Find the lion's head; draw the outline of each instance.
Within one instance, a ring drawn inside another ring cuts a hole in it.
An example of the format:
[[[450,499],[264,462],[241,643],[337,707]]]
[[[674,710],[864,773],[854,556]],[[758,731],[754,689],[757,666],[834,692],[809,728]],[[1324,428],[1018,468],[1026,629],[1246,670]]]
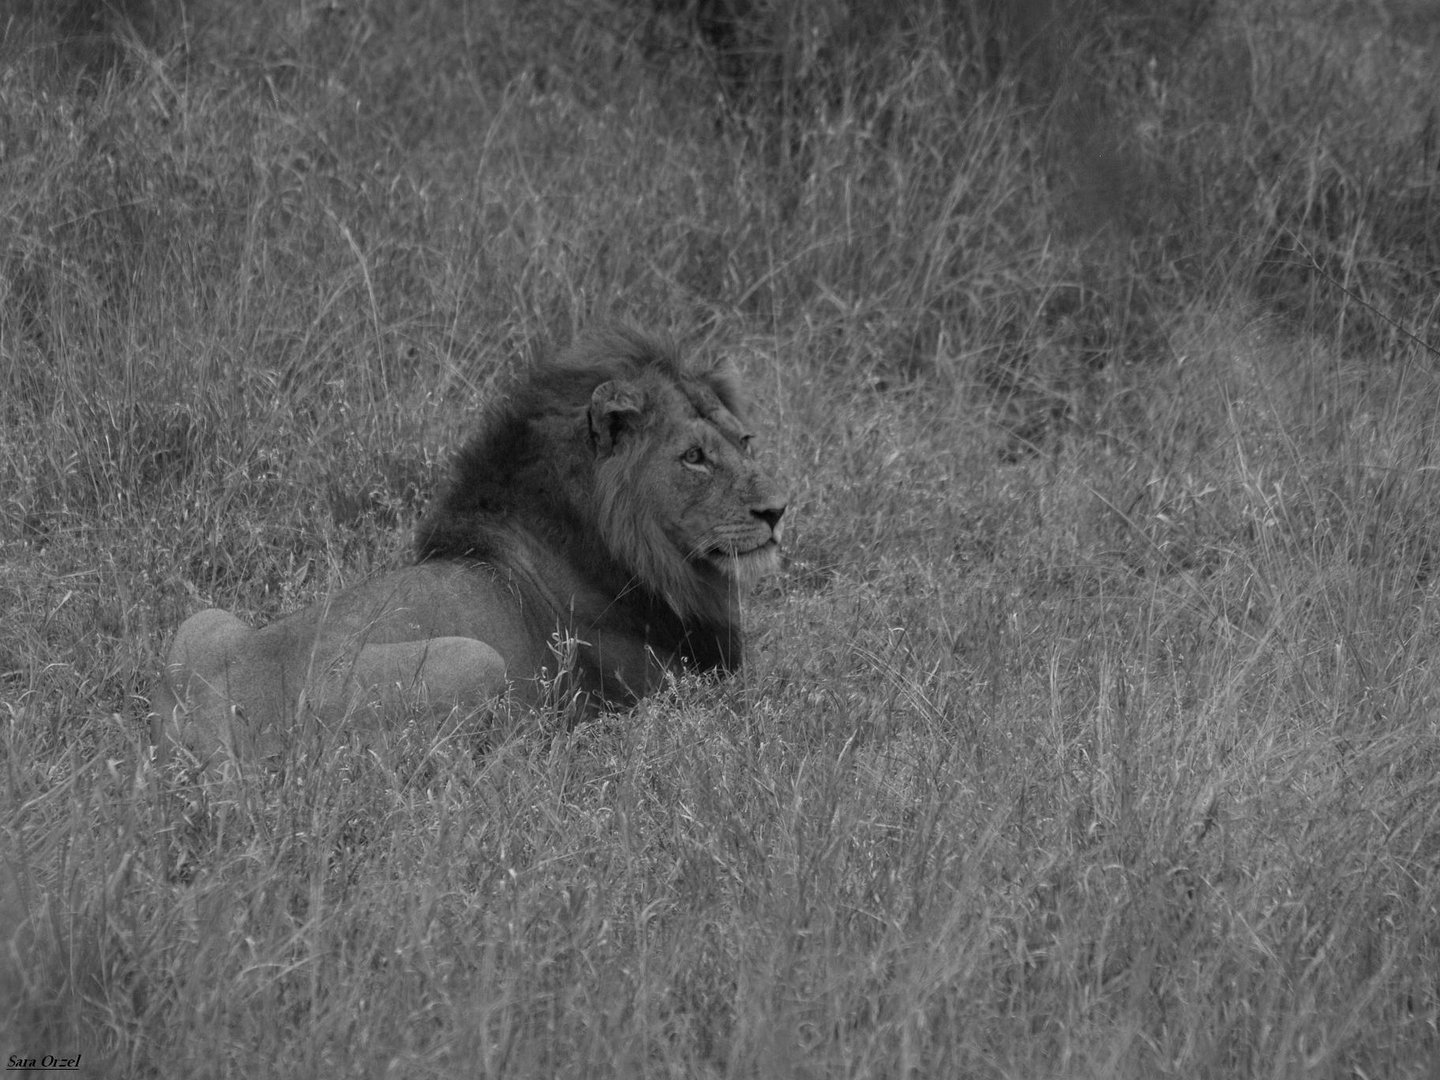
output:
[[[447,486],[421,524],[417,538],[418,558],[475,560],[513,569],[531,563],[538,578],[571,571],[620,618],[638,620],[655,633],[657,603],[682,623],[672,633],[692,633],[696,625],[731,631],[737,586],[778,567],[785,498],[778,483],[755,462],[736,374],[728,364],[683,362],[673,348],[624,326],[586,334],[557,359],[531,368],[458,456]],[[732,663],[726,645],[712,667],[738,664],[738,643]]]

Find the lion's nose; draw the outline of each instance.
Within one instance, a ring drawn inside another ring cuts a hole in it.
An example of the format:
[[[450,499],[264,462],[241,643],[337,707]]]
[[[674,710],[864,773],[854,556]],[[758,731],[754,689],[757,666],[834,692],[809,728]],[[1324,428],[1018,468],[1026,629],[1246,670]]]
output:
[[[776,529],[785,511],[786,505],[779,505],[756,508],[752,508],[752,513],[767,524],[772,532]]]

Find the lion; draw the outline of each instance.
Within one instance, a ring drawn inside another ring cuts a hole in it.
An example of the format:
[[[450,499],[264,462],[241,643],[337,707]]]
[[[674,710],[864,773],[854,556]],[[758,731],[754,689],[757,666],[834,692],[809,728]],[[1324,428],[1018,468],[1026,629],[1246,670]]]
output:
[[[416,528],[414,564],[373,577],[257,630],[219,608],[186,618],[176,633],[152,705],[156,743],[187,745],[203,762],[272,760],[286,750],[302,722],[339,730],[363,710],[374,716],[401,702],[447,711],[513,702],[535,706],[555,702],[557,686],[575,719],[631,706],[677,672],[734,673],[743,662],[738,599],[745,584],[779,567],[786,498],[779,483],[756,463],[737,375],[730,363],[682,360],[673,346],[622,324],[583,334],[565,353],[524,373],[456,455],[441,491]]]

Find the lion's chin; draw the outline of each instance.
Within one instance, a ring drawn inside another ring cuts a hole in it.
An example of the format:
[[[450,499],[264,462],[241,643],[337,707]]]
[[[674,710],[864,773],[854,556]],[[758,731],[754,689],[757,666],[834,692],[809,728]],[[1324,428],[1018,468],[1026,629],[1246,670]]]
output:
[[[742,553],[716,552],[709,556],[710,562],[724,574],[743,584],[749,584],[765,576],[780,571],[782,563],[781,548],[777,541],[771,540],[758,547]]]

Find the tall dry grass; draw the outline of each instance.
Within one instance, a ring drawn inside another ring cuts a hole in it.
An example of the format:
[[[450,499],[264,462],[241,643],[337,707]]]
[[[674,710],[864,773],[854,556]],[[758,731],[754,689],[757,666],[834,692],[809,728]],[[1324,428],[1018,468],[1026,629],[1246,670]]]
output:
[[[0,890],[0,1054],[78,1054],[93,1075],[1288,1077],[1428,1076],[1437,1052],[1436,532],[1432,122],[1436,22],[1420,4],[1011,5],[846,4],[159,3],[28,5],[0,28],[0,693],[4,771]],[[483,731],[404,714],[379,735],[300,746],[284,773],[219,784],[151,765],[140,721],[169,632],[203,603],[265,621],[406,555],[410,525],[499,373],[610,312],[678,332],[693,348],[732,350],[753,387],[774,463],[792,481],[791,569],[747,602],[753,664],[724,687],[680,683],[635,710],[568,733],[525,715]]]

